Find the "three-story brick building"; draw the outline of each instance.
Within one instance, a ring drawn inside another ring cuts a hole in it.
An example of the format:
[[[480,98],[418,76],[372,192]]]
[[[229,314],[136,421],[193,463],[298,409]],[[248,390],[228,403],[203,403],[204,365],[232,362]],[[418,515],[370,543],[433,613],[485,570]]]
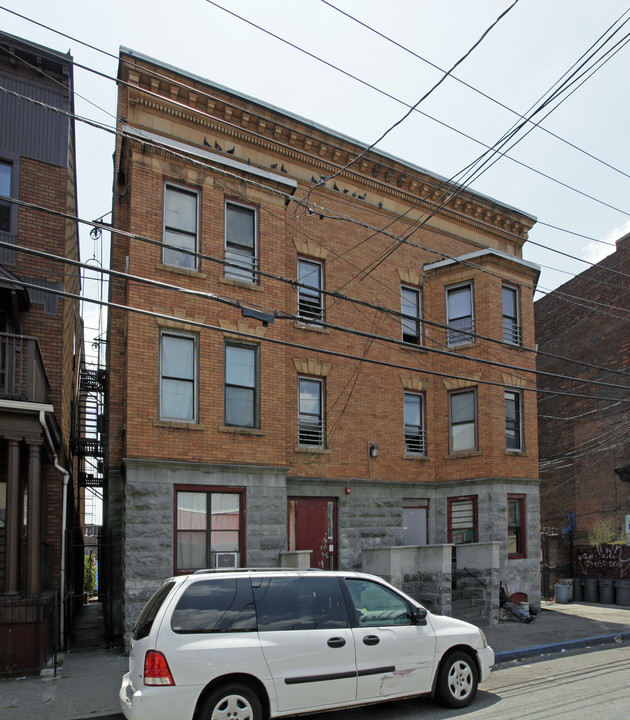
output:
[[[0,32],[0,290],[0,673],[41,668],[59,642],[61,608],[71,610],[65,603],[68,547],[63,540],[79,517],[78,461],[71,451],[72,424],[82,355],[83,328],[79,313],[80,280],[78,267],[65,264],[64,259],[79,260],[79,245],[77,223],[75,145],[73,110],[73,72],[72,57]]]
[[[427,171],[362,145],[323,127],[127,49],[121,49],[119,71],[119,135],[115,157],[113,267],[108,343],[109,393],[108,521],[115,535],[119,632],[128,629],[143,602],[162,577],[199,568],[229,566],[277,566],[293,551],[309,550],[313,567],[359,567],[364,549],[405,545],[499,542],[501,577],[513,588],[538,596],[538,498],[533,301],[538,269],[521,256],[533,218],[484,196],[456,188]]]

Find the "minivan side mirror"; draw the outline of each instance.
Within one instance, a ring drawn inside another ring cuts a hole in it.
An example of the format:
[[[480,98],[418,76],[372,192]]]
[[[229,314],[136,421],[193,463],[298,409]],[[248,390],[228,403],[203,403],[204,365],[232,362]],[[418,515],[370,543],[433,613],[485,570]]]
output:
[[[424,607],[414,607],[412,611],[412,622],[417,625],[426,624],[426,620],[428,612]]]

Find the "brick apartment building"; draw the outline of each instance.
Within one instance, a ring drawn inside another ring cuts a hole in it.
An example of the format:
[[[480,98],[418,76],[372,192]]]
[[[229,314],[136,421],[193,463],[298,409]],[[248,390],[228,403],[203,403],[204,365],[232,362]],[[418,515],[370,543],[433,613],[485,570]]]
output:
[[[374,150],[335,175],[364,149],[355,140],[128,49],[120,50],[118,115],[121,134],[116,147],[113,211],[112,269],[125,274],[111,278],[110,300],[122,307],[110,312],[108,335],[108,523],[113,533],[117,632],[127,633],[142,604],[165,576],[207,567],[278,566],[306,549],[313,567],[360,568],[363,550],[409,545],[497,542],[501,577],[513,589],[539,597],[539,515],[533,305],[538,269],[521,258],[533,217],[469,191],[454,193],[440,177]]]
[[[539,389],[561,391],[567,395],[540,395],[538,400],[541,474],[541,525],[545,534],[561,541],[559,558],[550,558],[547,563],[557,567],[551,570],[550,584],[559,576],[571,576],[575,569],[572,565],[571,546],[587,546],[602,540],[626,542],[625,521],[630,512],[630,394],[628,390],[630,361],[630,333],[628,329],[630,306],[630,234],[617,241],[615,252],[535,303],[536,337],[540,353],[537,364],[539,370],[560,375],[578,376],[584,382],[574,382],[549,375],[539,375]],[[597,386],[589,385],[589,380],[609,384]],[[576,365],[567,364],[565,358],[575,359]]]
[[[77,223],[20,203],[25,203],[76,216],[74,122],[65,114],[73,110],[73,70],[71,57],[0,32],[0,254],[0,672],[42,667],[59,639],[60,591],[64,587],[63,531],[75,522],[77,463],[70,451],[71,417],[77,382],[83,335],[77,300],[60,296],[57,292],[80,293],[79,269],[22,250],[26,248],[76,260],[79,256]],[[28,101],[25,97],[58,109],[59,113]]]

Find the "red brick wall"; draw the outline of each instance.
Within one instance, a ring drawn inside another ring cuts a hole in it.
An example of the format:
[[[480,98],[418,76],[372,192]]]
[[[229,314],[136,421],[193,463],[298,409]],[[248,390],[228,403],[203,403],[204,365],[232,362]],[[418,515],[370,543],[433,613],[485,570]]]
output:
[[[630,397],[628,389],[588,385],[589,379],[617,385],[629,385],[628,376],[615,374],[615,370],[627,371],[630,364],[630,335],[627,322],[630,264],[630,245],[628,236],[618,242],[616,252],[536,303],[536,329],[539,350],[604,368],[586,367],[541,355],[538,360],[538,369],[562,375],[577,376],[587,382],[574,382],[557,378],[541,377],[539,386],[568,393],[566,397],[541,395],[539,402],[541,477],[541,513],[543,526],[568,528],[568,513],[574,513],[577,525],[575,543],[586,543],[591,530],[601,521],[610,522],[613,528],[623,528],[624,517],[630,510],[630,483],[622,482],[614,470],[630,464],[627,429],[630,413],[627,402]],[[579,394],[596,398],[571,397]]]

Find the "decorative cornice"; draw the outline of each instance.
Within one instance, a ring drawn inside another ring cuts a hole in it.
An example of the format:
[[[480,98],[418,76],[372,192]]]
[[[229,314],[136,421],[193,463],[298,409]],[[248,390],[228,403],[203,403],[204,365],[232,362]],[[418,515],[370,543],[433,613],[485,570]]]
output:
[[[218,132],[222,141],[227,136],[238,142],[259,147],[273,155],[282,156],[287,164],[293,159],[301,168],[286,168],[287,173],[299,178],[307,164],[309,173],[316,168],[324,178],[354,159],[363,148],[353,145],[350,139],[325,134],[325,129],[304,123],[302,132],[297,118],[286,117],[283,124],[263,113],[274,114],[274,108],[256,107],[246,109],[232,106],[233,99],[226,90],[220,91],[208,86],[217,96],[212,96],[202,89],[182,87],[175,78],[165,78],[163,67],[161,79],[157,80],[146,67],[138,64],[127,70],[127,79],[134,87],[129,88],[129,99],[133,103],[203,128],[206,133]],[[445,196],[444,181],[418,169],[405,166],[402,161],[371,153],[354,164],[355,171],[345,171],[336,178],[340,186],[344,179],[352,184],[347,188],[322,185],[332,192],[337,190],[383,208],[385,199],[391,198],[414,203],[420,213],[440,206]],[[461,193],[439,210],[441,216],[503,237],[508,241],[522,245],[535,221],[518,210],[503,206],[493,200],[466,193]],[[358,195],[358,187],[374,190],[375,198],[366,199],[366,193]],[[209,137],[209,144],[213,147],[217,139]],[[235,156],[244,149],[237,146]],[[304,152],[310,156],[305,164]]]

